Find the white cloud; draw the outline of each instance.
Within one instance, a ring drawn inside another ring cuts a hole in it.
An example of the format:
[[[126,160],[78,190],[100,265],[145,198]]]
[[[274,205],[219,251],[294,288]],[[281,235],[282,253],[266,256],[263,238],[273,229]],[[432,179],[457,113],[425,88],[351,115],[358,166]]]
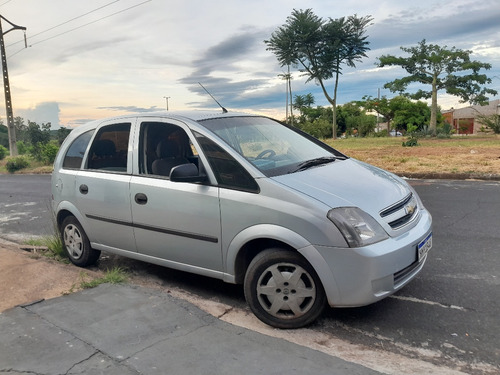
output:
[[[51,123],[51,128],[55,129],[59,128],[59,113],[60,111],[58,102],[42,102],[31,108],[24,109],[20,109],[14,113],[15,116],[24,118],[26,121],[30,121],[35,122],[39,124],[44,124]]]
[[[340,80],[339,103],[360,99],[364,95],[375,96],[384,83],[404,74],[401,69],[382,70],[375,68],[376,58],[383,54],[401,54],[400,46],[412,46],[425,38],[431,43],[474,50],[473,58],[493,64],[489,76],[500,76],[500,30],[498,26],[500,11],[497,0],[474,1],[470,0],[444,1],[424,0],[412,3],[395,0],[345,0],[332,6],[331,0],[311,0],[306,3],[296,0],[222,0],[215,2],[200,0],[155,0],[147,2],[143,0],[11,0],[0,7],[0,13],[15,24],[26,26],[29,48],[23,50],[22,31],[13,31],[5,36],[15,115],[42,116],[36,121],[56,123],[54,113],[63,126],[78,124],[87,119],[115,115],[117,110],[164,108],[166,95],[172,110],[214,105],[196,82],[202,82],[228,109],[284,113],[284,82],[276,78],[283,71],[263,42],[276,27],[283,24],[293,9],[312,8],[315,13],[324,18],[336,18],[353,14],[374,16],[374,23],[368,30],[371,50],[355,71],[347,68]],[[317,105],[327,105],[320,89],[312,83],[305,85],[305,79],[296,73],[293,85],[296,94],[314,93]],[[491,88],[500,91],[500,79],[494,79]],[[443,95],[443,104],[453,102]],[[0,117],[4,112],[4,107],[0,105]]]

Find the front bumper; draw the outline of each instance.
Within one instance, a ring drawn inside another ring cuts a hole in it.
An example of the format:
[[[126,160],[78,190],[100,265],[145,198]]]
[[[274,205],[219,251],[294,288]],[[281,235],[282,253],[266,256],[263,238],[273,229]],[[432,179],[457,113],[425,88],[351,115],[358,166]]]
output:
[[[344,248],[321,246],[309,246],[300,251],[308,260],[312,264],[321,280],[326,293],[329,305],[333,307],[350,307],[367,305],[380,300],[392,294],[404,286],[418,274],[426,261],[427,255],[418,262],[417,245],[432,232],[432,217],[426,210],[422,210],[418,223],[408,231],[396,237],[393,237],[375,244],[359,248]]]

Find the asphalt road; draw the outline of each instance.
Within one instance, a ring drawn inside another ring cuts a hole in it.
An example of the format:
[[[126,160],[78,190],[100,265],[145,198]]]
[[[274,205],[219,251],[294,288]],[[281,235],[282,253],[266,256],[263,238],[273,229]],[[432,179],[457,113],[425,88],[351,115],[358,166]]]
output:
[[[10,240],[19,241],[27,237],[42,236],[46,236],[54,233],[54,227],[51,213],[51,198],[50,175],[0,175],[0,236]]]
[[[434,242],[425,267],[416,279],[394,296],[367,307],[347,309],[328,309],[311,329],[334,336],[349,343],[371,346],[391,352],[454,368],[473,374],[500,372],[500,182],[413,180],[412,184],[433,216],[434,226]],[[0,237],[13,239],[53,233],[50,205],[50,175],[0,175]],[[218,281],[121,258],[121,262],[135,273],[152,275],[160,279],[164,287],[181,287],[195,294],[239,308],[247,308],[241,288]],[[103,264],[110,260],[104,256]]]

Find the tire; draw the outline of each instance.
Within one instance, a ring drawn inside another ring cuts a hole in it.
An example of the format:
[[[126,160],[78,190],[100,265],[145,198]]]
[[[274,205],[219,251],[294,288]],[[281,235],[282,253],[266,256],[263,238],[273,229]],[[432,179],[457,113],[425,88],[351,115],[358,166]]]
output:
[[[263,322],[273,327],[286,329],[303,327],[315,321],[321,315],[326,303],[326,298],[324,290],[318,276],[310,264],[298,253],[277,248],[266,250],[258,254],[251,262],[246,273],[244,283],[244,291],[246,300],[254,314]]]
[[[78,221],[74,216],[68,216],[62,223],[60,232],[61,236],[61,240],[65,250],[71,262],[75,265],[80,267],[84,267],[92,265],[96,263],[100,256],[101,251],[92,249],[88,238],[80,223]]]

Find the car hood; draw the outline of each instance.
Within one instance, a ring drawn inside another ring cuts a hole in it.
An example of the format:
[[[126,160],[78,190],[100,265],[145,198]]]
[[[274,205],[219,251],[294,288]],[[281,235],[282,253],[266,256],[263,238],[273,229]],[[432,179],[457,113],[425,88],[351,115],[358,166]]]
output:
[[[401,200],[412,193],[406,182],[389,172],[354,159],[346,160],[340,160],[327,164],[311,168],[300,172],[274,177],[273,179],[282,184],[322,202],[331,208],[338,207],[358,207],[374,216],[378,214],[381,210]]]

